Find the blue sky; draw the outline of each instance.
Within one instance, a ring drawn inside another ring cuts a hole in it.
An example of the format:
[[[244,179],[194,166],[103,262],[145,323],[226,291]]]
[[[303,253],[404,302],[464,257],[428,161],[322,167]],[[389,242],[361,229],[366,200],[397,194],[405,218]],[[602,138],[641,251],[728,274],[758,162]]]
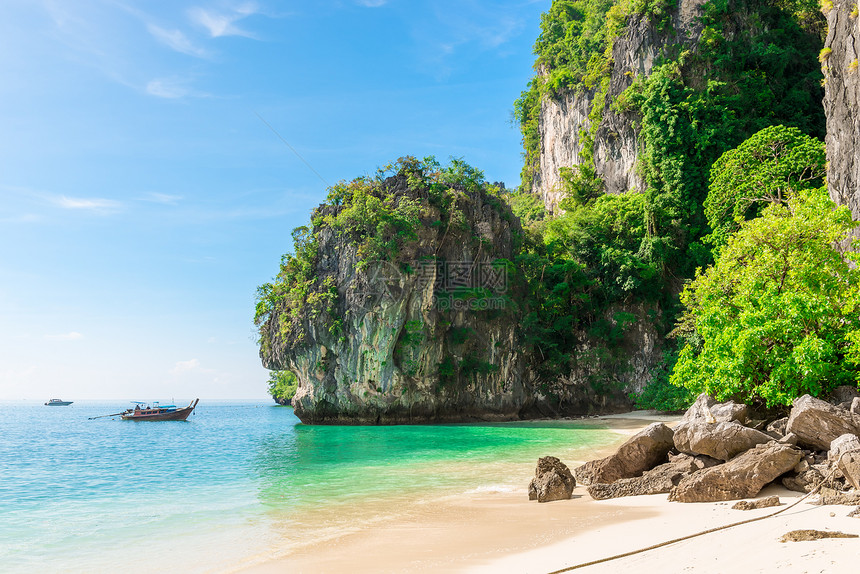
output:
[[[116,399],[265,398],[267,372],[259,364],[252,322],[255,287],[275,276],[280,256],[291,249],[290,230],[307,222],[311,209],[324,200],[327,184],[369,173],[403,155],[458,157],[485,171],[488,180],[517,185],[521,164],[519,132],[511,123],[511,107],[532,74],[532,48],[547,1],[421,0],[220,1],[5,0],[0,21],[0,256],[0,399]],[[266,126],[267,122],[313,167],[314,173]]]

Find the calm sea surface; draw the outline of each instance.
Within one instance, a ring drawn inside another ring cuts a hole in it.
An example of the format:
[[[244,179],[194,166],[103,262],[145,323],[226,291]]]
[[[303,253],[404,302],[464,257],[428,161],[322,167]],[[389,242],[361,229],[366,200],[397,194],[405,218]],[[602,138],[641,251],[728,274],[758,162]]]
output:
[[[119,412],[128,404],[80,401],[64,408],[28,403],[0,403],[0,572],[151,572],[155,571],[228,572],[241,565],[285,554],[312,539],[316,542],[367,527],[409,511],[409,505],[466,492],[523,491],[538,457],[550,454],[587,460],[590,452],[618,440],[618,435],[587,422],[551,422],[385,427],[323,427],[302,425],[290,409],[261,402],[217,402],[202,400],[188,422],[133,422],[107,418],[88,421],[88,417]]]

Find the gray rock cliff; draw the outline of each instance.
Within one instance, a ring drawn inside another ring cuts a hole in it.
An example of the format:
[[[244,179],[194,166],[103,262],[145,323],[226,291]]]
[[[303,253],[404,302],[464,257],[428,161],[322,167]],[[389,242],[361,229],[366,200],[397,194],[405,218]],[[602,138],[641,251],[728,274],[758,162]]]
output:
[[[857,12],[857,3],[853,0],[833,0],[831,9],[824,11],[828,26],[828,32],[821,58],[826,81],[824,102],[827,124],[826,142],[828,165],[827,177],[830,196],[836,203],[849,206],[856,220],[860,217],[860,70],[857,65],[860,54],[860,19]]]
[[[631,112],[617,113],[610,108],[611,103],[630,86],[637,75],[649,75],[655,62],[667,47],[678,44],[687,45],[697,42],[702,27],[698,20],[704,0],[679,0],[669,26],[659,26],[646,16],[638,15],[631,16],[625,33],[615,41],[612,52],[613,62],[609,90],[602,113],[602,118],[594,136],[594,161],[597,175],[603,179],[606,193],[620,193],[632,190],[642,190],[644,185],[636,170],[638,143],[635,123],[638,118]],[[581,165],[580,154],[582,150],[581,133],[590,129],[589,115],[594,105],[595,89],[570,92],[556,98],[542,99],[539,127],[541,144],[540,165],[533,182],[533,192],[540,194],[548,211],[557,213],[563,196],[561,185],[560,168]]]
[[[292,401],[296,414],[303,422],[377,424],[431,421],[496,420],[515,418],[531,396],[522,379],[522,361],[516,335],[517,319],[515,307],[508,303],[504,272],[494,262],[512,257],[512,233],[520,227],[505,204],[481,191],[451,190],[452,204],[440,209],[420,186],[416,187],[402,173],[381,183],[380,195],[417,202],[422,212],[416,240],[406,242],[394,260],[362,261],[355,240],[322,222],[315,231],[317,242],[313,273],[317,285],[326,285],[334,300],[328,311],[291,317],[286,309],[275,310],[261,328],[261,357],[266,368],[293,371],[298,377],[299,387]],[[338,215],[344,206],[322,205],[313,216],[319,222]],[[442,209],[453,215],[442,225]],[[320,288],[310,298],[327,292]]]

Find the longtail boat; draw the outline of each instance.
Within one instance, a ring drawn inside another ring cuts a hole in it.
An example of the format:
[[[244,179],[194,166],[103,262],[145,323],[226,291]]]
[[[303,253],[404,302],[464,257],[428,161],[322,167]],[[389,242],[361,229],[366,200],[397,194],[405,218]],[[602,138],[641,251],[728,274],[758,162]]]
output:
[[[143,403],[137,402],[135,407],[124,412],[120,413],[123,420],[146,421],[184,421],[193,411],[200,399],[195,399],[186,407],[178,408],[174,405],[160,405],[156,402],[151,405]]]

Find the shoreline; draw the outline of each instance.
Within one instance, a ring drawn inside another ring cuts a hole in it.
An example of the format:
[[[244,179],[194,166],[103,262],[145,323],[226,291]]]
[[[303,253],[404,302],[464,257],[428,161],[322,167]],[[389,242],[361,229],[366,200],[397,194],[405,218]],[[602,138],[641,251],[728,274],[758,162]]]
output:
[[[600,525],[623,524],[633,518],[644,519],[655,514],[651,509],[627,509],[597,504],[585,491],[584,487],[576,487],[573,500],[542,504],[527,500],[527,485],[534,472],[535,459],[524,466],[522,476],[511,476],[509,482],[520,487],[485,485],[467,492],[425,500],[417,500],[395,518],[383,520],[369,527],[308,543],[285,551],[274,548],[268,556],[256,556],[244,565],[229,571],[250,574],[270,574],[286,572],[332,572],[336,571],[365,572],[460,572],[497,559],[500,555],[514,556],[564,542],[580,531]],[[617,433],[617,439],[604,446],[592,449],[579,460],[569,457],[561,458],[571,469],[590,460],[611,454],[630,436],[656,420],[672,425],[681,415],[663,415],[648,410],[580,419],[568,422],[592,423],[601,430]],[[543,454],[556,456],[563,453],[548,452]]]
[[[579,484],[570,500],[540,504],[527,499],[526,485],[530,477],[522,477],[522,489],[495,490],[489,488],[417,503],[404,516],[326,540],[312,542],[286,554],[263,557],[231,572],[255,574],[339,572],[370,573],[419,572],[464,572],[470,574],[509,572],[544,574],[593,560],[601,559],[712,528],[774,513],[779,507],[748,511],[732,510],[733,502],[683,504],[667,502],[667,494],[594,501]],[[631,571],[676,571],[720,574],[733,570],[762,573],[841,572],[860,555],[860,539],[828,539],[809,542],[779,543],[779,538],[790,530],[813,529],[860,534],[860,518],[848,517],[853,506],[819,506],[803,503],[773,518],[724,530],[644,553],[584,568],[582,572],[610,574]],[[590,419],[619,434],[617,442],[589,453],[599,457],[613,453],[625,439],[656,420],[671,425],[681,417],[648,413],[627,413]],[[756,498],[777,494],[784,508],[803,495],[774,485],[766,487]],[[562,459],[571,469],[586,461]]]

